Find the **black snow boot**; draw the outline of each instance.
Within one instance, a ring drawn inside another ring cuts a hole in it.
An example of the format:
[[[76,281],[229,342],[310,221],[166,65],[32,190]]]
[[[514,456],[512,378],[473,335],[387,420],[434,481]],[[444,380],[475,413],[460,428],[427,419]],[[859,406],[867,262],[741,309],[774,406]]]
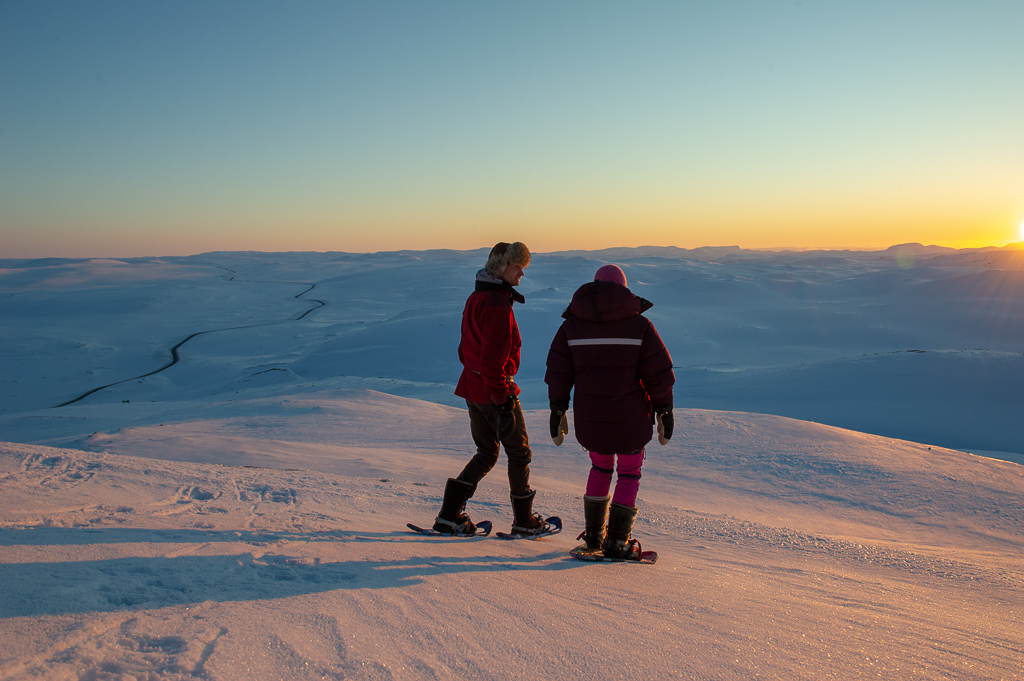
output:
[[[465,503],[473,494],[476,486],[458,479],[449,478],[446,483],[441,510],[435,520],[433,529],[446,534],[465,535],[473,535],[476,531],[476,526],[465,512]]]
[[[583,539],[588,550],[594,551],[603,549],[605,535],[605,527],[609,504],[609,496],[599,497],[584,496],[585,530],[576,539]]]
[[[634,521],[638,511],[636,507],[619,504],[611,502],[608,520],[607,536],[604,543],[604,555],[610,558],[633,560],[640,560],[641,550],[639,542],[630,537]]]
[[[514,520],[511,533],[521,535],[527,535],[540,534],[548,530],[548,526],[542,516],[533,512],[532,507],[536,491],[532,490],[524,495],[511,495],[511,500],[514,516]]]

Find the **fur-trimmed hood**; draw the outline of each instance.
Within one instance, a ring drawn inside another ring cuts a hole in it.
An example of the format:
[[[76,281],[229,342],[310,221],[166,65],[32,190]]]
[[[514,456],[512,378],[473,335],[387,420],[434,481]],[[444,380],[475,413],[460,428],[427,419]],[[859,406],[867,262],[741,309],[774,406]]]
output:
[[[525,268],[530,263],[531,255],[526,245],[521,242],[508,243],[499,241],[491,250],[484,268],[489,275],[495,278],[500,278],[509,264],[517,264]]]
[[[475,291],[486,291],[490,290],[499,291],[507,294],[512,300],[521,304],[525,303],[525,297],[517,291],[510,284],[499,278],[492,276],[484,269],[477,271],[475,287]]]

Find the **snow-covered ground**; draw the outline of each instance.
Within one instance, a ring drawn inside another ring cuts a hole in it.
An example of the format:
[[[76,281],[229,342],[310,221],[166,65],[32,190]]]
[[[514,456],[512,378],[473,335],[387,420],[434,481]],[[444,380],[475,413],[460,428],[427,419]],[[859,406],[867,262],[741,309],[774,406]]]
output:
[[[431,539],[406,532],[405,522],[433,519],[443,484],[473,453],[464,410],[453,395],[461,308],[486,252],[224,254],[121,260],[0,262],[0,678],[419,679],[833,678],[1024,679],[1024,561],[1024,424],[1024,252],[1012,249],[963,250],[903,246],[876,253],[775,253],[722,249],[639,249],[535,255],[521,288],[528,302],[516,310],[524,338],[523,397],[534,448],[533,480],[540,510],[565,519],[565,533],[537,541]],[[579,446],[550,444],[542,375],[547,347],[572,292],[606,261],[622,265],[673,355],[677,369],[677,435],[648,451],[635,536],[661,555],[656,566],[585,564],[566,557],[582,527],[581,495],[589,463]],[[510,524],[507,484],[500,463],[469,504],[474,518]]]

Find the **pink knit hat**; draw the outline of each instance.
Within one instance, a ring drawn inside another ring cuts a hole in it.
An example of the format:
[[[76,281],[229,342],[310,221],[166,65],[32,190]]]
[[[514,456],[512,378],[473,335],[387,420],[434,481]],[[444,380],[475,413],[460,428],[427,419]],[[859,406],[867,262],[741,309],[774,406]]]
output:
[[[616,265],[612,264],[608,264],[599,268],[596,273],[594,279],[596,281],[604,281],[618,284],[622,286],[627,286],[627,279],[622,269]]]

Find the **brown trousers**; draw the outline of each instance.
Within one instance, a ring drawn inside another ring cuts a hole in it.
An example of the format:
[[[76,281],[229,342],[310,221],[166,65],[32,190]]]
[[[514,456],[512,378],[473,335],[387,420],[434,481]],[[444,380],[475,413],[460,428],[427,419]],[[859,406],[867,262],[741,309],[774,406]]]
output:
[[[531,490],[529,483],[529,467],[532,457],[520,402],[516,398],[514,406],[516,425],[511,435],[499,442],[494,422],[495,406],[467,401],[472,435],[477,451],[457,478],[474,486],[497,464],[499,456],[499,445],[504,447],[508,461],[508,477],[511,494],[517,496],[528,494]]]

